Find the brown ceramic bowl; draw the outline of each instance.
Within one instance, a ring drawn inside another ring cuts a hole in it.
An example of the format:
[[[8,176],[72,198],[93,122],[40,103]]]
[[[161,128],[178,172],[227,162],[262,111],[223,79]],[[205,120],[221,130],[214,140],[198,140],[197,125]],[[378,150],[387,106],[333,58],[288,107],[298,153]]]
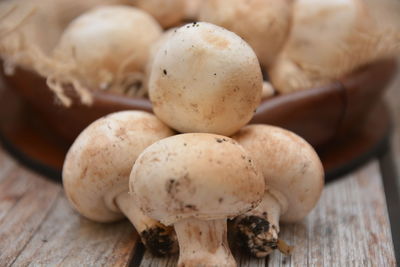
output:
[[[300,91],[290,94],[276,96],[262,101],[251,123],[264,123],[283,127],[293,131],[302,136],[315,147],[326,144],[335,137],[348,134],[359,129],[373,108],[380,100],[385,88],[395,73],[396,65],[395,60],[386,60],[371,64],[333,83],[323,87]],[[109,113],[122,110],[140,110],[151,111],[151,104],[148,99],[128,98],[98,91],[94,92],[94,102],[92,106],[81,105],[77,100],[72,107],[67,108],[55,103],[54,95],[47,87],[44,79],[29,71],[18,69],[14,76],[3,76],[6,86],[16,91],[40,116],[59,137],[71,143],[84,128],[93,121]]]

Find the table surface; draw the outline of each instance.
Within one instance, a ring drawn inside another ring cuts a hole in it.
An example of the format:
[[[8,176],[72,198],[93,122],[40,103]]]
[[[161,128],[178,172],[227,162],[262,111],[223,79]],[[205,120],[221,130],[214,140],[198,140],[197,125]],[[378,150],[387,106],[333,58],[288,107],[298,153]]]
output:
[[[105,224],[95,223],[83,218],[71,208],[60,185],[53,182],[23,167],[8,155],[4,150],[0,149],[0,266],[172,266],[176,266],[177,256],[166,258],[155,258],[148,254],[138,242],[138,235],[126,219],[117,223]],[[358,170],[327,185],[317,206],[305,220],[295,224],[282,226],[281,238],[296,247],[289,258],[276,252],[266,259],[256,259],[242,254],[234,248],[233,252],[240,266],[388,266],[396,266],[395,253],[384,188],[381,169],[384,164],[383,159],[375,159]]]

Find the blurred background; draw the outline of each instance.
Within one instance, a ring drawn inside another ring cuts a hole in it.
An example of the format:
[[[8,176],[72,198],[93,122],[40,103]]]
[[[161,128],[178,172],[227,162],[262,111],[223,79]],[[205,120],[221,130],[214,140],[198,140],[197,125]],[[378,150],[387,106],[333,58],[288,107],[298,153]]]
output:
[[[64,155],[75,138],[89,123],[102,116],[119,110],[136,109],[153,112],[148,93],[153,61],[158,52],[180,26],[199,21],[213,23],[236,33],[252,47],[258,58],[264,78],[262,101],[250,123],[264,123],[284,127],[302,136],[316,148],[324,163],[328,177],[338,176],[358,166],[385,148],[389,135],[396,162],[400,167],[400,108],[398,104],[400,81],[398,68],[400,48],[400,3],[395,0],[332,0],[328,1],[308,0],[237,0],[233,1],[213,0],[170,0],[166,1],[114,0],[67,1],[63,0],[5,0],[0,3],[0,57],[3,65],[0,101],[0,133],[3,145],[23,162],[53,178],[59,179]],[[125,9],[110,11],[97,9],[103,6],[123,5]],[[390,135],[390,122],[386,109],[389,109],[394,130]]]

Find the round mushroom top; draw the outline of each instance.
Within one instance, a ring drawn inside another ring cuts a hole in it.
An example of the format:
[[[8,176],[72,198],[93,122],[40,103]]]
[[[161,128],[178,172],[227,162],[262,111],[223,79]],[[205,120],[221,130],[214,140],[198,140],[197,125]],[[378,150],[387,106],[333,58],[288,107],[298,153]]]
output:
[[[261,100],[262,86],[262,75],[258,60],[254,52],[246,42],[234,33],[215,25],[202,22],[198,23],[194,22],[178,28],[161,47],[155,56],[149,80],[149,94],[155,114],[168,125],[181,132],[205,132],[225,135],[229,136],[238,130],[250,120]]]
[[[206,0],[201,6],[200,11],[199,20],[209,22],[218,25],[234,32],[240,36],[249,43],[256,53],[261,64],[266,67],[273,63],[276,56],[283,46],[289,32],[291,23],[292,0],[231,0],[227,1],[213,0]]]
[[[111,114],[92,123],[79,135],[69,150],[64,163],[62,175],[64,188],[68,198],[77,211],[87,218],[97,221],[104,222],[119,219],[122,215],[114,202],[115,197],[122,192],[128,192],[128,186],[129,174],[136,159],[143,150],[154,142],[173,134],[173,132],[153,115],[138,111],[125,111]]]
[[[74,75],[79,77],[77,78],[85,81],[85,85],[91,89],[95,89],[104,88],[112,83],[113,79],[117,79],[116,75],[126,75],[133,72],[139,72],[144,71],[149,55],[149,49],[152,43],[156,41],[162,33],[161,28],[155,19],[145,12],[137,8],[126,6],[102,6],[94,9],[88,12],[83,14],[72,21],[63,34],[54,52],[54,58],[59,62],[69,65],[73,69]]]
[[[128,0],[127,3],[135,6],[147,12],[153,16],[164,28],[175,26],[180,23],[183,19],[185,14],[185,0]]]
[[[251,155],[262,172],[268,187],[278,191],[284,196],[288,204],[286,212],[281,215],[281,220],[290,222],[299,220],[306,216],[316,204],[321,195],[324,183],[324,172],[322,164],[314,149],[303,139],[297,135],[287,130],[277,127],[265,125],[250,125],[243,128],[236,134],[232,137],[240,143]]]
[[[145,214],[168,225],[189,217],[207,220],[233,217],[254,208],[260,201],[265,190],[264,179],[248,154],[236,141],[224,136],[202,133],[191,133],[178,135],[161,140],[146,148],[135,163],[130,178],[130,190],[135,201]]]

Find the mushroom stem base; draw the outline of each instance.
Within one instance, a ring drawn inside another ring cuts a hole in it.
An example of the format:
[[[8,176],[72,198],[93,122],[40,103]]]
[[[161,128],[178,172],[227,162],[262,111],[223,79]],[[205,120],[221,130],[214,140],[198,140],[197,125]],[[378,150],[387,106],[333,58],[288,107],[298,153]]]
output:
[[[145,215],[135,204],[128,193],[126,192],[121,194],[116,198],[116,202],[119,208],[125,216],[129,218],[129,219],[136,229],[140,236],[142,241],[148,250],[153,254],[157,256],[162,256],[170,254],[177,252],[178,248],[176,236],[174,231],[172,227],[168,227]]]
[[[185,219],[174,224],[177,235],[180,248],[178,267],[192,267],[203,266],[201,267],[222,266],[233,267],[237,266],[235,261],[230,251],[227,239],[227,226],[226,219],[202,221],[193,219]]]
[[[279,202],[274,197],[268,193],[266,193],[261,203],[256,208],[245,214],[237,217],[234,222],[235,235],[238,245],[242,247],[255,257],[265,257],[278,247],[279,220],[281,209]]]

